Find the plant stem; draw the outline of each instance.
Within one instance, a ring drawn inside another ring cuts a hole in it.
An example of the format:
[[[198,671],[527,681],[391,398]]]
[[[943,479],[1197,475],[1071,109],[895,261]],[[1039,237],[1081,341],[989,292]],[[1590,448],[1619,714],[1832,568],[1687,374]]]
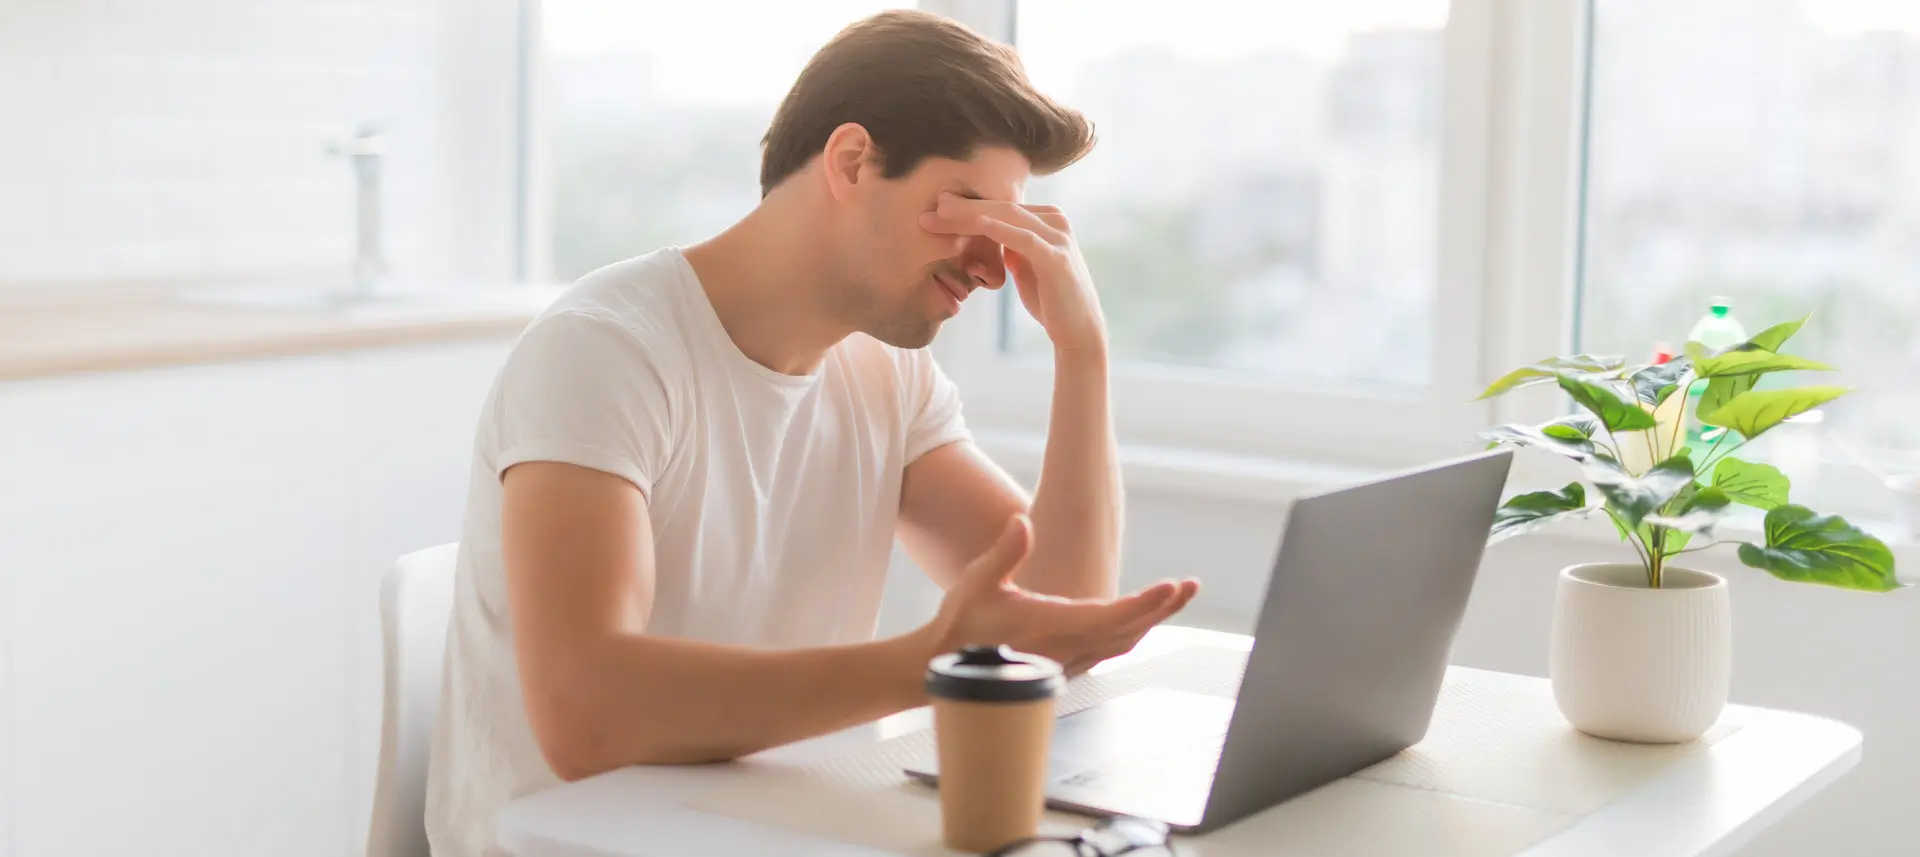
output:
[[[1717,540],[1706,545],[1698,547],[1684,549],[1676,552],[1671,556],[1677,556],[1690,553],[1708,550],[1721,545],[1730,543],[1725,541]]]
[[[1680,408],[1680,417],[1676,419],[1670,447],[1669,457],[1680,449],[1680,441],[1685,425],[1685,405],[1684,400]],[[1685,389],[1690,390],[1693,381],[1689,380]],[[1686,390],[1676,390],[1674,394],[1681,394]],[[1656,406],[1656,413],[1659,407]]]
[[[1624,467],[1623,459],[1617,447],[1618,446],[1609,446],[1603,443],[1599,445],[1611,454],[1616,461],[1621,461]]]
[[[1631,545],[1635,552],[1636,558],[1643,564],[1643,570],[1650,569],[1650,560],[1647,553],[1643,549],[1639,537],[1626,527],[1613,510],[1602,507],[1603,511],[1611,518],[1622,531],[1629,534],[1625,540]]]
[[[1649,552],[1651,556],[1650,569],[1650,588],[1656,589],[1660,588],[1662,574],[1666,558],[1664,551],[1664,527],[1652,527],[1651,532],[1653,539],[1653,544],[1649,546]]]
[[[1715,455],[1719,450],[1721,445],[1732,432],[1731,429],[1723,429],[1721,434],[1710,448],[1705,462],[1695,472],[1707,473],[1711,472],[1709,465],[1717,462]],[[1727,450],[1727,454],[1730,454],[1745,444],[1743,443]]]
[[[1613,455],[1615,460],[1621,463],[1624,470],[1626,463],[1619,450],[1620,446],[1618,438],[1614,431],[1611,427],[1605,427],[1611,444],[1607,448]],[[1641,474],[1630,474],[1637,477]]]

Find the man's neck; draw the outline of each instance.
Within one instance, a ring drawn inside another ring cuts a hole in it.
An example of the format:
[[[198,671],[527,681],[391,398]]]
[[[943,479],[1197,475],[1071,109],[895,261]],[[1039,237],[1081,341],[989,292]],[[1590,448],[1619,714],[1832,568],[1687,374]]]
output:
[[[817,225],[780,208],[789,200],[768,199],[738,223],[714,237],[687,248],[685,254],[727,334],[744,355],[771,370],[788,375],[809,375],[819,367],[829,349],[852,332],[824,309],[820,297],[831,284],[832,266],[819,250],[828,244],[811,232]]]

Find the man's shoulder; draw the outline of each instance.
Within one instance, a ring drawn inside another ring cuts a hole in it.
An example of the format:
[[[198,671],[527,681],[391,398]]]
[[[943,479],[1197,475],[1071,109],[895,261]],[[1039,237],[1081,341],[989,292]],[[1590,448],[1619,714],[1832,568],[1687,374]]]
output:
[[[612,263],[585,274],[563,291],[542,317],[569,314],[598,318],[621,325],[642,334],[655,333],[657,328],[674,329],[673,318],[682,311],[680,296],[683,285],[683,264],[677,248],[668,248]]]
[[[669,345],[678,340],[685,326],[680,316],[685,308],[679,299],[681,270],[677,250],[669,248],[609,264],[586,274],[569,286],[530,324],[522,338],[537,334],[562,339],[570,337],[611,338],[642,352],[657,353],[674,351]]]

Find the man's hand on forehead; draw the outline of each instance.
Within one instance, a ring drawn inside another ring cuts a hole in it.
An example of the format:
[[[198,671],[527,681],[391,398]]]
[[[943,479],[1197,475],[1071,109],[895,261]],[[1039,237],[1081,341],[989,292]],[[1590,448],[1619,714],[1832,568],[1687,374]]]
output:
[[[988,224],[989,219],[1028,232],[1052,244],[1065,244],[1068,240],[1068,225],[1065,216],[1057,207],[1046,205],[1032,205],[996,200],[970,198],[953,192],[943,192],[939,197],[935,210],[922,216],[922,225],[932,231],[948,234],[981,235],[1019,252],[1040,251],[1044,249],[1007,230]]]
[[[1058,207],[966,198],[953,192],[941,193],[934,210],[921,214],[921,227],[933,233],[983,237],[1000,245],[1024,306],[1044,328],[1057,349],[1104,352],[1106,341],[1105,321],[1094,292],[1091,277],[1065,214]]]

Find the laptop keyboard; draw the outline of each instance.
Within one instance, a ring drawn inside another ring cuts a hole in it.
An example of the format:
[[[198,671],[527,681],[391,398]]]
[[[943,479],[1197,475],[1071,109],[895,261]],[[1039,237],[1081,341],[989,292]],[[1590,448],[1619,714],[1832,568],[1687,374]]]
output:
[[[1117,757],[1102,761],[1097,767],[1085,768],[1057,778],[1053,781],[1060,786],[1114,788],[1130,790],[1156,786],[1169,781],[1207,781],[1216,772],[1226,735],[1223,729],[1218,731],[1206,730],[1155,743],[1149,755]]]
[[[1232,701],[1173,691],[1151,690],[1129,695],[1063,719],[1057,726],[1051,781],[1056,786],[1130,792],[1166,787],[1205,787],[1217,768],[1231,714]]]

